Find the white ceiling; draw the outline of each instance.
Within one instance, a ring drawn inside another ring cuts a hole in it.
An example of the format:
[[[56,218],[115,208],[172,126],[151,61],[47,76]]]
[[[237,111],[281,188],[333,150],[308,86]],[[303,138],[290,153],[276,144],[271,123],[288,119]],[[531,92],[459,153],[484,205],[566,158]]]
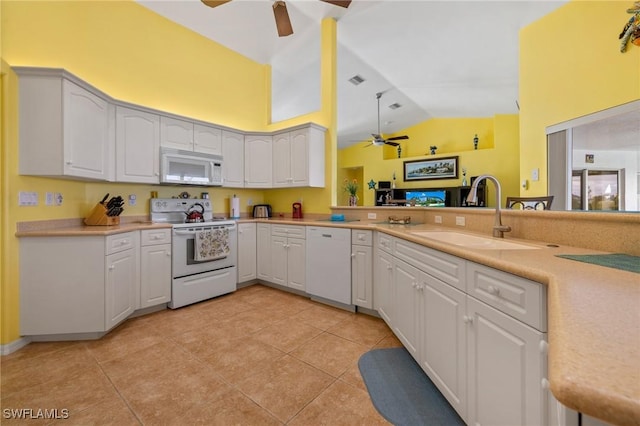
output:
[[[319,22],[326,17],[334,17],[338,23],[338,146],[342,147],[367,139],[377,130],[376,93],[383,92],[381,103],[381,132],[389,134],[431,118],[460,117],[487,117],[518,112],[518,34],[520,29],[564,4],[566,0],[498,1],[356,0],[346,9],[315,0],[287,0],[287,7],[294,30],[293,36],[278,38],[270,0],[236,0],[215,8],[209,8],[197,0],[136,0],[142,5],[260,63],[273,64],[273,121],[314,111],[319,108]],[[367,80],[356,87],[347,81],[356,74]],[[398,102],[402,107],[392,111],[387,107]]]

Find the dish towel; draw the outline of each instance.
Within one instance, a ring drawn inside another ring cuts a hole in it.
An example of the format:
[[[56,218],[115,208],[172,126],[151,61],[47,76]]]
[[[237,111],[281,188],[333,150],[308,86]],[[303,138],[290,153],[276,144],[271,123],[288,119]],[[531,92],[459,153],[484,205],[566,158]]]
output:
[[[215,228],[195,232],[194,244],[194,260],[199,261],[209,261],[224,258],[230,253],[229,241],[229,230],[226,228]]]

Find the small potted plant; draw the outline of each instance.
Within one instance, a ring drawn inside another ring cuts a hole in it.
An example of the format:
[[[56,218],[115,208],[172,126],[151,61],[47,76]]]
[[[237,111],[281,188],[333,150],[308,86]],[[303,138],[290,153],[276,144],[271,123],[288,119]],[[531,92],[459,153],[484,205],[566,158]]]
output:
[[[344,181],[344,191],[349,194],[349,198],[348,205],[351,206],[357,206],[358,197],[357,194],[358,188],[358,184],[357,179],[350,180],[346,179]]]

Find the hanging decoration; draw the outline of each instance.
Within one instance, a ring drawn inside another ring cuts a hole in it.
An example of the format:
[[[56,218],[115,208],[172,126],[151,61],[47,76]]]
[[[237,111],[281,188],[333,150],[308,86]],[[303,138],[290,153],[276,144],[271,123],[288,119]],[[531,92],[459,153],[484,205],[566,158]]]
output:
[[[633,14],[629,20],[628,20],[619,36],[620,41],[621,39],[620,48],[620,52],[625,52],[629,43],[640,46],[640,1],[636,1],[633,8],[627,9],[627,13]]]
[[[375,190],[376,188],[376,183],[372,178],[368,183],[368,188],[371,189]]]

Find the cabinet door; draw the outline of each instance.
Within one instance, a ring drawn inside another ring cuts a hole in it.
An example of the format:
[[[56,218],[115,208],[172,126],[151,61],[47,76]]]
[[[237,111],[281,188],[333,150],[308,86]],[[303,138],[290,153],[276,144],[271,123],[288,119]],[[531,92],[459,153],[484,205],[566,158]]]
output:
[[[114,143],[110,125],[110,104],[104,100],[71,82],[63,80],[63,97],[64,173],[66,175],[102,180],[113,180],[113,147]]]
[[[544,393],[541,382],[544,375],[545,356],[540,351],[540,343],[544,338],[544,334],[471,297],[467,297],[467,335],[468,409],[467,424],[480,425],[537,425],[546,424]]]
[[[352,274],[352,300],[355,305],[370,309],[373,308],[373,254],[372,246],[352,245],[352,266],[351,270]]]
[[[137,257],[134,249],[129,249],[107,256],[106,255],[105,272],[105,326],[106,330],[110,329],[125,319],[135,310],[136,298],[135,291],[137,287],[138,277],[138,266]]]
[[[240,283],[255,279],[257,276],[257,229],[255,223],[241,223],[238,226],[238,281]]]
[[[253,135],[245,137],[245,187],[256,188],[270,188],[272,185],[272,140],[271,136],[264,136]]]
[[[222,134],[223,176],[223,186],[228,187],[242,188],[245,184],[244,167],[244,135],[237,133],[224,130]]]
[[[466,295],[453,287],[427,274],[424,281],[423,314],[421,322],[423,328],[421,358],[420,362],[421,366],[462,419],[466,419],[466,412],[467,402],[466,395],[467,377],[466,362],[467,350],[465,317],[466,313]]]
[[[287,187],[292,185],[292,177],[291,170],[292,166],[291,149],[291,143],[290,132],[279,134],[273,136],[273,187]]]
[[[272,281],[272,276],[271,239],[271,225],[262,223],[257,223],[257,278],[266,281]]]
[[[423,273],[416,268],[402,261],[394,260],[395,299],[394,310],[395,316],[393,324],[393,330],[396,335],[402,342],[405,347],[414,358],[418,360],[419,340],[420,335],[419,318],[421,306],[423,290]]]
[[[376,250],[376,256],[374,280],[374,287],[373,306],[389,327],[393,328],[393,316],[394,296],[393,292],[394,280],[393,257],[388,253],[381,250]]]
[[[272,271],[271,282],[287,287],[287,238],[280,236],[271,236],[271,262]]]
[[[194,124],[194,151],[199,152],[218,155],[222,155],[222,130],[219,128],[198,124]]]
[[[310,158],[309,145],[309,129],[302,129],[300,130],[292,131],[290,135],[290,186],[309,186],[309,162],[316,159]]]
[[[287,286],[304,292],[306,288],[306,239],[288,238],[286,247],[287,255]]]
[[[159,183],[159,174],[160,116],[133,109],[118,106],[116,110],[116,179],[122,182]]]
[[[171,244],[163,244],[159,245],[145,246],[141,247],[141,277],[140,308],[144,308],[157,305],[164,303],[168,303],[171,299],[171,282],[172,278],[171,263]]]
[[[170,117],[162,116],[160,120],[161,129],[160,133],[161,141],[161,146],[173,148],[182,150],[193,151],[194,147],[193,143],[194,139],[194,127],[193,123],[188,121],[177,119]]]

